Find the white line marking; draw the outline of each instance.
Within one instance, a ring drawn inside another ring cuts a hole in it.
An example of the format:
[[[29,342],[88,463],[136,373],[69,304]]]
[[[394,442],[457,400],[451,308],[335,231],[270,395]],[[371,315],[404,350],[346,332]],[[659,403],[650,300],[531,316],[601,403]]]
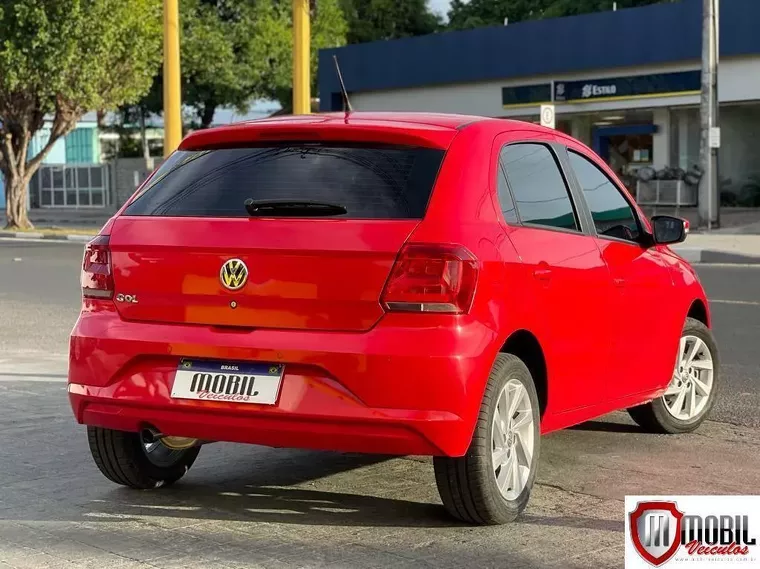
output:
[[[7,383],[56,383],[65,384],[68,380],[64,378],[44,378],[14,377],[0,376],[0,384]]]
[[[83,245],[83,243],[73,241],[53,239],[19,238],[9,237],[0,237],[0,241],[7,242],[35,243],[58,244],[73,245],[71,244],[79,245]]]
[[[708,301],[711,303],[732,304],[737,305],[747,305],[760,306],[760,301],[753,301],[731,300],[719,300],[714,299]]]

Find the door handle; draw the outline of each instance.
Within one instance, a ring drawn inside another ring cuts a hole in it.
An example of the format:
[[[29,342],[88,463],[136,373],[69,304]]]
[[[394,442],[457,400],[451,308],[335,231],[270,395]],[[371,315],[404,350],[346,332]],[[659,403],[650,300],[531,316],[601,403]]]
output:
[[[552,273],[551,269],[547,269],[541,268],[543,269],[535,269],[533,273],[534,277],[538,280],[543,281],[549,281]]]
[[[625,279],[621,278],[613,278],[613,282],[616,287],[623,287],[625,284]]]

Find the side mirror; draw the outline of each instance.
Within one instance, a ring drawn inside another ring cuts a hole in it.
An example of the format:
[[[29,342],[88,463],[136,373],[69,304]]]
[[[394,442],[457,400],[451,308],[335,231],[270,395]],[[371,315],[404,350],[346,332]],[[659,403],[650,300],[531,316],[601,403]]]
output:
[[[681,218],[663,215],[658,215],[651,218],[653,230],[653,236],[655,244],[672,244],[684,242],[689,231],[689,222]]]

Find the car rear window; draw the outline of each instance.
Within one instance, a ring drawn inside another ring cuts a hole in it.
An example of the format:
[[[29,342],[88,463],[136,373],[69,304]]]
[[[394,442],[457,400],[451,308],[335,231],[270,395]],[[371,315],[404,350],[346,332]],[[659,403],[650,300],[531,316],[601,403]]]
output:
[[[162,164],[134,201],[125,210],[125,215],[154,216],[247,217],[244,200],[284,200],[324,202],[343,206],[348,210],[341,218],[423,218],[444,154],[443,150],[413,147],[403,147],[296,144],[278,146],[187,151],[177,151]]]

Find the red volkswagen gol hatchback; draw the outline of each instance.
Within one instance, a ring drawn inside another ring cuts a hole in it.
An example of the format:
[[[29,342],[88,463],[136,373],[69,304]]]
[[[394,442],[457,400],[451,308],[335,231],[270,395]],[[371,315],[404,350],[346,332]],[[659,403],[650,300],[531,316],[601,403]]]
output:
[[[354,113],[264,120],[192,133],[86,247],[82,272],[83,307],[70,341],[69,395],[78,422],[88,425],[89,444],[97,466],[111,481],[136,488],[152,488],[178,481],[195,461],[203,442],[225,441],[342,451],[434,456],[435,477],[445,508],[462,521],[493,524],[512,520],[526,506],[538,466],[540,435],[624,408],[647,430],[675,433],[695,430],[713,406],[718,384],[718,353],[711,333],[707,300],[693,269],[666,246],[684,240],[688,225],[665,215],[647,221],[610,170],[588,148],[561,133],[520,122],[451,115]]]

